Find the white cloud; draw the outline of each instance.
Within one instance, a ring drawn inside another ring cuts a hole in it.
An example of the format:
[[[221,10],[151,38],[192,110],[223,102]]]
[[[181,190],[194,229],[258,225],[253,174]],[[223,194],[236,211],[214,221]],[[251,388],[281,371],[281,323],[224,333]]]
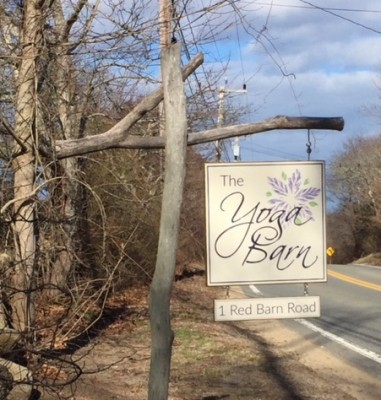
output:
[[[330,7],[332,13],[339,14],[342,18],[316,9],[290,7],[297,6],[308,7],[306,3],[296,0],[252,1],[252,15],[248,13],[247,17],[260,31],[267,22],[266,37],[261,37],[266,50],[246,35],[243,30],[239,31],[239,41],[243,44],[240,56],[236,38],[231,35],[232,41],[229,46],[233,58],[229,68],[232,85],[239,85],[243,75],[248,81],[249,97],[258,111],[249,117],[256,120],[280,114],[293,115],[329,116],[343,116],[346,121],[345,133],[333,135],[327,132],[317,133],[320,154],[322,158],[329,158],[340,149],[346,137],[359,134],[373,134],[379,130],[379,122],[363,112],[364,107],[377,104],[380,93],[375,84],[379,79],[379,72],[381,68],[381,34],[373,30],[380,30],[381,5],[379,1],[364,0],[360,2],[353,0],[309,0],[320,7]],[[274,146],[285,153],[295,153],[295,145],[300,146],[300,133],[282,133],[261,134],[252,139],[257,145]],[[295,78],[282,76],[279,67],[285,72],[295,74]],[[304,143],[297,152],[305,150]],[[356,9],[352,12],[338,9]],[[273,3],[272,12],[267,4]],[[243,69],[240,61],[239,56],[243,58]]]

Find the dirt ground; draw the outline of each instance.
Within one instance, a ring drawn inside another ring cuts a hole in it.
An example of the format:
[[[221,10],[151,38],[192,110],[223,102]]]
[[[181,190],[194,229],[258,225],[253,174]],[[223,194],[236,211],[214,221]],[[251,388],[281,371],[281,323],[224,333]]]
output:
[[[169,400],[215,400],[220,399],[239,400],[285,400],[310,399],[375,400],[381,398],[381,381],[369,376],[307,340],[300,338],[297,333],[286,328],[282,322],[274,320],[231,323],[214,322],[213,309],[213,298],[225,298],[222,289],[205,287],[205,277],[195,276],[176,281],[173,296],[172,310],[173,316],[173,327],[176,336],[173,348],[172,367]],[[150,342],[146,291],[140,290],[124,309],[116,307],[113,318],[88,345],[76,352],[75,356],[85,372],[71,392],[63,391],[62,395],[79,400],[146,399],[150,350]]]

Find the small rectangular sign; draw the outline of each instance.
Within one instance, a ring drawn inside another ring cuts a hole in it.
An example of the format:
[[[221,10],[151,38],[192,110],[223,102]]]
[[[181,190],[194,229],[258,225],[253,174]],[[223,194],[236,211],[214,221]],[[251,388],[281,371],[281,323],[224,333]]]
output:
[[[259,298],[241,299],[233,299],[215,300],[214,305],[215,321],[237,321],[261,319],[282,319],[293,318],[291,319],[303,318],[320,317],[320,296],[305,296],[302,297]]]
[[[317,282],[326,281],[325,206],[324,177],[324,161],[308,161],[304,162],[232,163],[205,164],[206,184],[207,275],[207,283],[211,286],[254,284]]]

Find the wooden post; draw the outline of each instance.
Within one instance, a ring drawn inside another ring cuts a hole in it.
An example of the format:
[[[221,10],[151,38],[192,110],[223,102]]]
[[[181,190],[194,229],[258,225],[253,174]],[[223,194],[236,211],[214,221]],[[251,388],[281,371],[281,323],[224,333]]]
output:
[[[167,400],[168,392],[172,347],[174,335],[171,328],[170,301],[175,272],[176,258],[180,220],[180,214],[185,176],[187,136],[186,101],[181,71],[181,46],[177,44],[162,50],[162,70],[164,94],[166,138],[165,155],[165,173],[158,250],[155,271],[150,290],[150,312],[151,334],[152,341],[151,346],[151,358],[149,378],[148,400]]]

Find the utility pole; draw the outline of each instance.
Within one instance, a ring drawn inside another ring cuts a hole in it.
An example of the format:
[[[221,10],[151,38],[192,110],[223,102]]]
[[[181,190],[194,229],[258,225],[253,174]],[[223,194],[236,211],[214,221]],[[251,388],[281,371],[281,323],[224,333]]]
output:
[[[173,9],[171,0],[160,0],[159,8],[160,40],[160,48],[162,53],[164,49],[169,47],[171,43],[171,33],[172,21]],[[159,131],[160,137],[165,137],[165,131],[164,102],[159,103]]]
[[[225,98],[226,94],[235,93],[247,93],[246,84],[243,85],[243,89],[237,90],[227,88],[227,78],[225,78],[225,84],[219,90],[218,114],[217,121],[217,127],[220,128],[224,125],[225,106]],[[233,149],[234,161],[238,161],[240,157],[239,138],[235,136],[233,143]],[[215,142],[216,148],[216,158],[219,163],[222,157],[222,142],[223,141],[219,140]]]
[[[167,48],[171,43],[171,35],[172,15],[173,13],[171,1],[165,0],[160,0],[160,17],[159,15],[160,23],[160,49]]]

